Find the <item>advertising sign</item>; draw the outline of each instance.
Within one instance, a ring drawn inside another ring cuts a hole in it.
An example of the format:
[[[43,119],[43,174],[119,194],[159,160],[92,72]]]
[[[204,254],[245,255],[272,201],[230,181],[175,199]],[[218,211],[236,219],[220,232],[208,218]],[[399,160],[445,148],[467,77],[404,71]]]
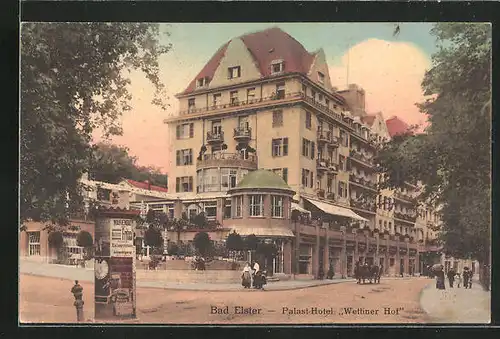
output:
[[[110,257],[110,219],[104,218],[98,218],[96,222],[95,231],[95,238],[96,248],[95,257]]]
[[[122,257],[135,257],[134,231],[133,222],[131,219],[110,219],[111,241],[111,245],[110,250],[111,256]]]

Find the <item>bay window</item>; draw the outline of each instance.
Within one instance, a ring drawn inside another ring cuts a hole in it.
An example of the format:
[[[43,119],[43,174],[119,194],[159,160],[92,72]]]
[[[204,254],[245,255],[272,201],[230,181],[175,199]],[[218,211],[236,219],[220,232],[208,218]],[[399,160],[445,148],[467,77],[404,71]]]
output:
[[[249,195],[249,205],[250,211],[249,215],[252,216],[263,216],[264,212],[263,195]]]

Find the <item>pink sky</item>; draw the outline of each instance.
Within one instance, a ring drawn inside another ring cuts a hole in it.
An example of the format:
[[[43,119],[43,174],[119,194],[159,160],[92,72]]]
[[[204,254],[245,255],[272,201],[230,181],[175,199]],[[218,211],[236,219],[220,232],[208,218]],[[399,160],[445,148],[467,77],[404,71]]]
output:
[[[381,112],[386,120],[395,114],[409,124],[425,123],[425,117],[418,110],[414,103],[424,101],[420,85],[426,69],[430,67],[430,59],[415,45],[405,42],[391,42],[375,39],[368,39],[354,46],[339,60],[326,59],[330,66],[330,74],[333,85],[341,89],[346,87],[347,65],[349,59],[349,83],[355,83],[366,90],[366,108],[368,113]],[[177,114],[178,103],[173,94],[182,91],[199,71],[206,60],[180,58],[173,53],[169,53],[160,60],[163,69],[168,70],[168,75],[163,73],[162,77],[167,87],[170,98],[166,101],[171,105],[167,111],[163,111],[158,107],[151,104],[153,88],[141,73],[132,73],[132,84],[130,90],[133,96],[131,104],[132,110],[122,115],[123,136],[115,137],[110,141],[116,144],[127,146],[130,150],[130,154],[136,156],[140,165],[151,165],[159,167],[168,173],[169,159],[168,130],[162,119]],[[100,140],[99,131],[95,131],[95,140]]]

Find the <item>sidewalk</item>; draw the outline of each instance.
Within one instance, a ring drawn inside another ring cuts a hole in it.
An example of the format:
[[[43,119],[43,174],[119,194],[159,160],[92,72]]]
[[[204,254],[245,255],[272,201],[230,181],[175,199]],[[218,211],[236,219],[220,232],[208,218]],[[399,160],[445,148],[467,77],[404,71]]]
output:
[[[52,264],[33,262],[25,260],[21,260],[19,264],[19,274],[25,274],[57,278],[71,280],[76,280],[90,282],[94,282],[94,269]],[[179,283],[154,280],[136,280],[137,287],[183,290],[223,291],[253,291],[252,289],[248,290],[244,290],[240,284],[232,283]],[[342,279],[339,277],[331,280],[326,279],[322,280],[293,280],[270,282],[265,286],[265,290],[274,291],[291,290],[347,282],[355,282],[353,278]],[[381,280],[387,280],[416,279],[417,277],[385,277]]]
[[[478,280],[473,281],[472,289],[458,288],[449,288],[448,282],[446,282],[446,290],[439,290],[435,288],[435,279],[422,291],[420,301],[421,307],[429,316],[434,323],[491,323],[491,293],[483,290]]]

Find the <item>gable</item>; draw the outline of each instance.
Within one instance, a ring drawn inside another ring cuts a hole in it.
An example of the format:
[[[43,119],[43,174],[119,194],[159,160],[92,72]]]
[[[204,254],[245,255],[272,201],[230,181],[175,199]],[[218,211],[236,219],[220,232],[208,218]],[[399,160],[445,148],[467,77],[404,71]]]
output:
[[[261,74],[251,53],[241,39],[237,38],[232,40],[227,47],[224,55],[221,59],[215,71],[212,79],[208,87],[211,88],[230,85],[255,80],[261,78]],[[231,67],[236,67],[240,66],[240,77],[231,79],[228,76],[228,69]]]
[[[308,72],[308,77],[313,81],[326,89],[330,92],[334,91],[333,90],[329,73],[329,69],[323,49],[320,49],[316,54],[313,62]],[[323,83],[321,83],[319,73],[324,74],[324,79]]]

